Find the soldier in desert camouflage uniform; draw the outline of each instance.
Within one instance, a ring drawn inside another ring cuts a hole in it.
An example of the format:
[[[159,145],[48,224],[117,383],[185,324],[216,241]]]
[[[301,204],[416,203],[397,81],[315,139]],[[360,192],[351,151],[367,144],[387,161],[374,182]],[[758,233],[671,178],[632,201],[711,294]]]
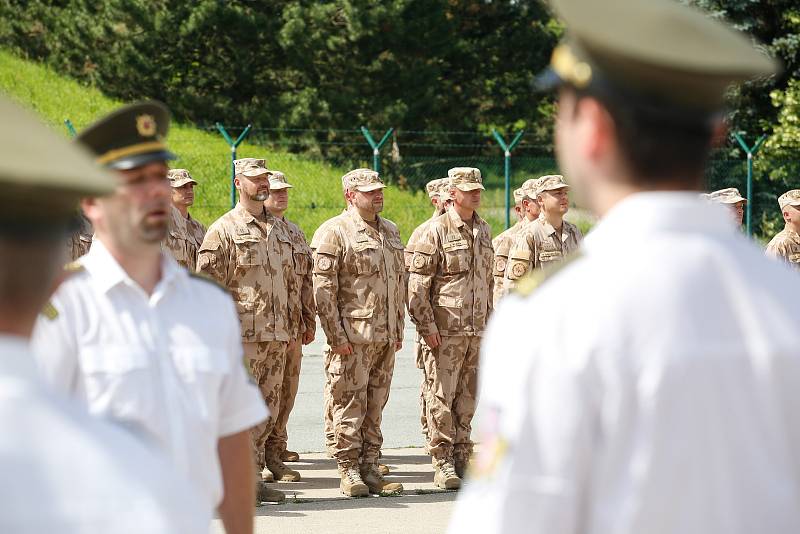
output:
[[[426,190],[434,209],[432,216],[413,231],[406,246],[404,258],[406,271],[410,269],[413,253],[414,244],[419,238],[432,220],[443,214],[452,203],[452,198],[449,192],[449,178],[442,178],[430,181],[426,185]],[[424,359],[430,355],[430,349],[423,342],[421,336],[417,333],[415,341],[414,353],[416,367],[422,371],[423,377],[420,388],[420,420],[422,432],[426,439],[426,448],[428,437],[428,429],[425,403],[427,378],[425,376],[425,370]]]
[[[769,243],[766,248],[767,255],[783,260],[793,267],[800,269],[800,189],[795,189],[787,192],[780,196],[778,201],[786,227],[774,237]]]
[[[505,275],[505,290],[509,291],[515,287],[518,280],[533,269],[540,269],[559,262],[567,255],[577,249],[582,238],[580,230],[573,224],[563,219],[569,207],[568,193],[569,187],[560,175],[547,175],[538,179],[537,198],[542,210],[539,219],[528,224],[516,235],[509,254],[509,259]]]
[[[724,205],[730,209],[734,221],[740,228],[743,222],[745,204],[747,204],[747,199],[742,196],[737,188],[726,188],[702,195],[704,198],[710,202]]]
[[[340,488],[345,495],[356,496],[373,493],[402,491],[402,484],[385,482],[378,468],[378,460],[383,439],[380,428],[383,407],[388,399],[396,352],[402,344],[404,313],[404,288],[403,247],[397,228],[393,223],[377,215],[383,208],[383,184],[376,172],[366,169],[356,169],[343,176],[342,183],[346,199],[351,209],[325,223],[325,229],[316,236],[313,273],[314,291],[320,321],[327,338],[326,361],[332,399],[335,439],[334,452],[341,478]]]
[[[312,261],[311,250],[301,229],[294,223],[286,219],[284,215],[288,207],[288,189],[294,187],[286,181],[284,173],[272,169],[269,174],[270,194],[264,203],[265,208],[277,219],[284,224],[292,244],[295,281],[299,288],[300,306],[302,313],[299,329],[300,336],[289,351],[287,357],[281,393],[280,411],[277,415],[275,424],[269,441],[275,441],[278,445],[281,461],[299,461],[298,453],[287,450],[288,437],[287,428],[288,419],[294,404],[298,389],[302,355],[302,345],[308,345],[314,340],[316,325],[316,307],[314,302],[311,266]]]
[[[418,330],[434,355],[426,360],[427,393],[426,408],[429,432],[428,448],[435,467],[434,483],[447,490],[459,487],[473,447],[470,437],[472,418],[475,412],[479,345],[492,305],[492,275],[493,253],[490,227],[476,213],[483,189],[480,171],[475,168],[452,168],[448,173],[454,204],[442,215],[431,221],[420,239],[416,242],[410,269],[409,292],[409,310]]]
[[[79,207],[76,213],[77,229],[71,235],[68,241],[67,246],[68,257],[70,261],[74,261],[88,252],[91,246],[93,237],[93,228],[91,223],[85,216]]]
[[[197,261],[197,252],[203,240],[205,229],[202,225],[190,216],[188,209],[194,203],[194,187],[197,183],[185,169],[171,169],[168,174],[172,191],[172,199],[171,218],[169,232],[163,243],[164,248],[169,251],[180,265],[191,270],[195,269]]]
[[[263,205],[269,194],[268,172],[263,159],[245,158],[235,161],[235,183],[240,195],[239,203],[210,226],[199,251],[198,260],[198,271],[213,278],[230,291],[236,303],[241,325],[244,352],[254,378],[258,384],[270,412],[270,417],[252,431],[257,468],[260,472],[264,466],[279,480],[290,482],[301,480],[299,473],[290,469],[282,462],[279,441],[270,436],[280,410],[281,392],[288,350],[300,334],[301,317],[299,289],[295,276],[292,244],[285,225],[269,213]],[[280,498],[275,491],[260,485],[259,492],[270,500]]]
[[[494,238],[492,242],[495,253],[493,272],[494,282],[493,303],[496,308],[499,301],[506,293],[504,279],[510,250],[516,236],[525,226],[538,219],[541,210],[536,195],[539,178],[526,180],[520,188],[514,191],[515,197],[518,201],[521,209],[517,215],[521,218],[517,223]]]

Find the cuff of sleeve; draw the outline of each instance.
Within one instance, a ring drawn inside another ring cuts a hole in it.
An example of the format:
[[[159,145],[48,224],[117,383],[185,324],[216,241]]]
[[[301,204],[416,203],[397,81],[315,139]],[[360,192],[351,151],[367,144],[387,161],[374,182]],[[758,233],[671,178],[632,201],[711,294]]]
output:
[[[269,415],[269,411],[263,402],[253,402],[235,414],[224,417],[220,424],[218,433],[220,438],[229,436],[249,429],[266,420]]]

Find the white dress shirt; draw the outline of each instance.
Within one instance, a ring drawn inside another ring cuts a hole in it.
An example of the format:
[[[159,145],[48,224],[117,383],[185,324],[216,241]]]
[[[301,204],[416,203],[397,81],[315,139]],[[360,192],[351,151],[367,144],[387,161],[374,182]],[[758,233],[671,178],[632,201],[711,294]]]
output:
[[[41,317],[34,332],[35,350],[39,365],[47,382],[85,403],[92,414],[111,419],[129,428],[167,453],[179,468],[199,485],[212,508],[221,501],[222,485],[217,449],[218,439],[248,429],[267,418],[266,405],[244,367],[239,325],[233,302],[229,294],[211,282],[193,277],[166,254],[162,254],[162,277],[150,296],[125,273],[100,240],[96,240],[88,254],[78,260],[84,269],[72,275],[61,285],[51,302],[58,315],[53,319]]]
[[[581,257],[567,265],[527,298],[512,297],[502,303],[490,323],[482,355],[482,411],[475,479],[469,481],[456,506],[450,532],[573,534],[771,534],[800,532],[800,279],[784,266],[765,258],[761,250],[731,225],[727,211],[697,199],[696,193],[639,193],[619,202],[584,240]]]
[[[89,416],[83,408],[52,392],[41,380],[26,341],[21,338],[0,335],[0,491],[0,532],[19,534],[135,534],[195,534],[207,531],[211,516],[206,511],[204,500],[174,469],[161,454],[156,454],[122,430]]]

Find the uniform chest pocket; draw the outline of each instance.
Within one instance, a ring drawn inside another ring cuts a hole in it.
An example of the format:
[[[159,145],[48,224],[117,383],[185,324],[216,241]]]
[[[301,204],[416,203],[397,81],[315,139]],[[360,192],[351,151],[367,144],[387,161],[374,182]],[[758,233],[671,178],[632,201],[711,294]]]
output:
[[[234,242],[236,249],[236,257],[237,265],[245,267],[261,265],[265,264],[267,260],[267,255],[263,249],[264,245],[262,240],[255,236],[238,236],[234,238]]]
[[[359,243],[354,246],[352,257],[347,263],[346,268],[351,272],[361,275],[367,275],[379,272],[382,259],[382,254],[378,245],[370,242]]]
[[[444,259],[443,270],[446,274],[454,274],[468,271],[472,265],[472,252],[469,248],[469,244],[465,241],[458,241],[460,242],[447,243],[443,245],[443,255]]]
[[[154,403],[158,397],[157,390],[158,384],[154,376],[147,350],[143,347],[129,346],[120,346],[94,345],[81,348],[78,357],[83,376],[86,398],[89,408],[92,413],[119,419],[146,423],[149,417],[153,416]]]

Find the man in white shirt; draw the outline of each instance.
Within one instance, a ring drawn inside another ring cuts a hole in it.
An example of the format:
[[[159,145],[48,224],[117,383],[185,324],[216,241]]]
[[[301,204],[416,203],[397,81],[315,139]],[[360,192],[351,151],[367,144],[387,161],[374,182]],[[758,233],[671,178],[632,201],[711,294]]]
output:
[[[217,509],[228,533],[252,533],[255,480],[248,430],[266,418],[266,409],[243,364],[238,322],[231,296],[212,282],[191,275],[159,247],[169,225],[170,191],[165,160],[173,158],[163,143],[169,124],[169,111],[159,102],[145,102],[124,107],[79,133],[77,140],[95,154],[98,162],[117,172],[117,187],[108,198],[84,197],[82,207],[97,233],[91,251],[68,269],[72,271],[49,304],[53,313],[39,321],[35,334],[38,363],[48,383],[86,404],[92,414],[115,421],[167,455],[204,495],[203,515]]]
[[[196,534],[206,529],[211,517],[201,507],[202,499],[164,459],[121,430],[89,416],[82,408],[51,392],[38,374],[28,343],[34,323],[47,300],[65,258],[63,240],[71,231],[70,224],[80,195],[102,195],[113,191],[113,177],[101,171],[89,158],[7,100],[0,98],[0,114],[7,123],[0,131],[0,317],[0,428],[4,429],[0,445],[0,532],[19,534],[71,533],[76,534],[143,533],[154,534]]]
[[[580,256],[564,263],[537,287],[530,279],[518,285],[518,295],[503,302],[492,319],[482,354],[482,398],[484,417],[478,431],[482,449],[473,463],[472,478],[455,508],[450,532],[501,532],[623,534],[727,534],[800,532],[800,300],[800,283],[787,268],[770,261],[730,224],[730,214],[699,199],[704,167],[728,84],[776,71],[776,64],[754,49],[749,39],[692,9],[669,0],[599,2],[560,0],[553,3],[567,26],[567,40],[555,50],[549,74],[539,81],[559,88],[555,146],[562,171],[601,220],[580,248]],[[536,331],[535,343],[527,342],[532,328]]]

